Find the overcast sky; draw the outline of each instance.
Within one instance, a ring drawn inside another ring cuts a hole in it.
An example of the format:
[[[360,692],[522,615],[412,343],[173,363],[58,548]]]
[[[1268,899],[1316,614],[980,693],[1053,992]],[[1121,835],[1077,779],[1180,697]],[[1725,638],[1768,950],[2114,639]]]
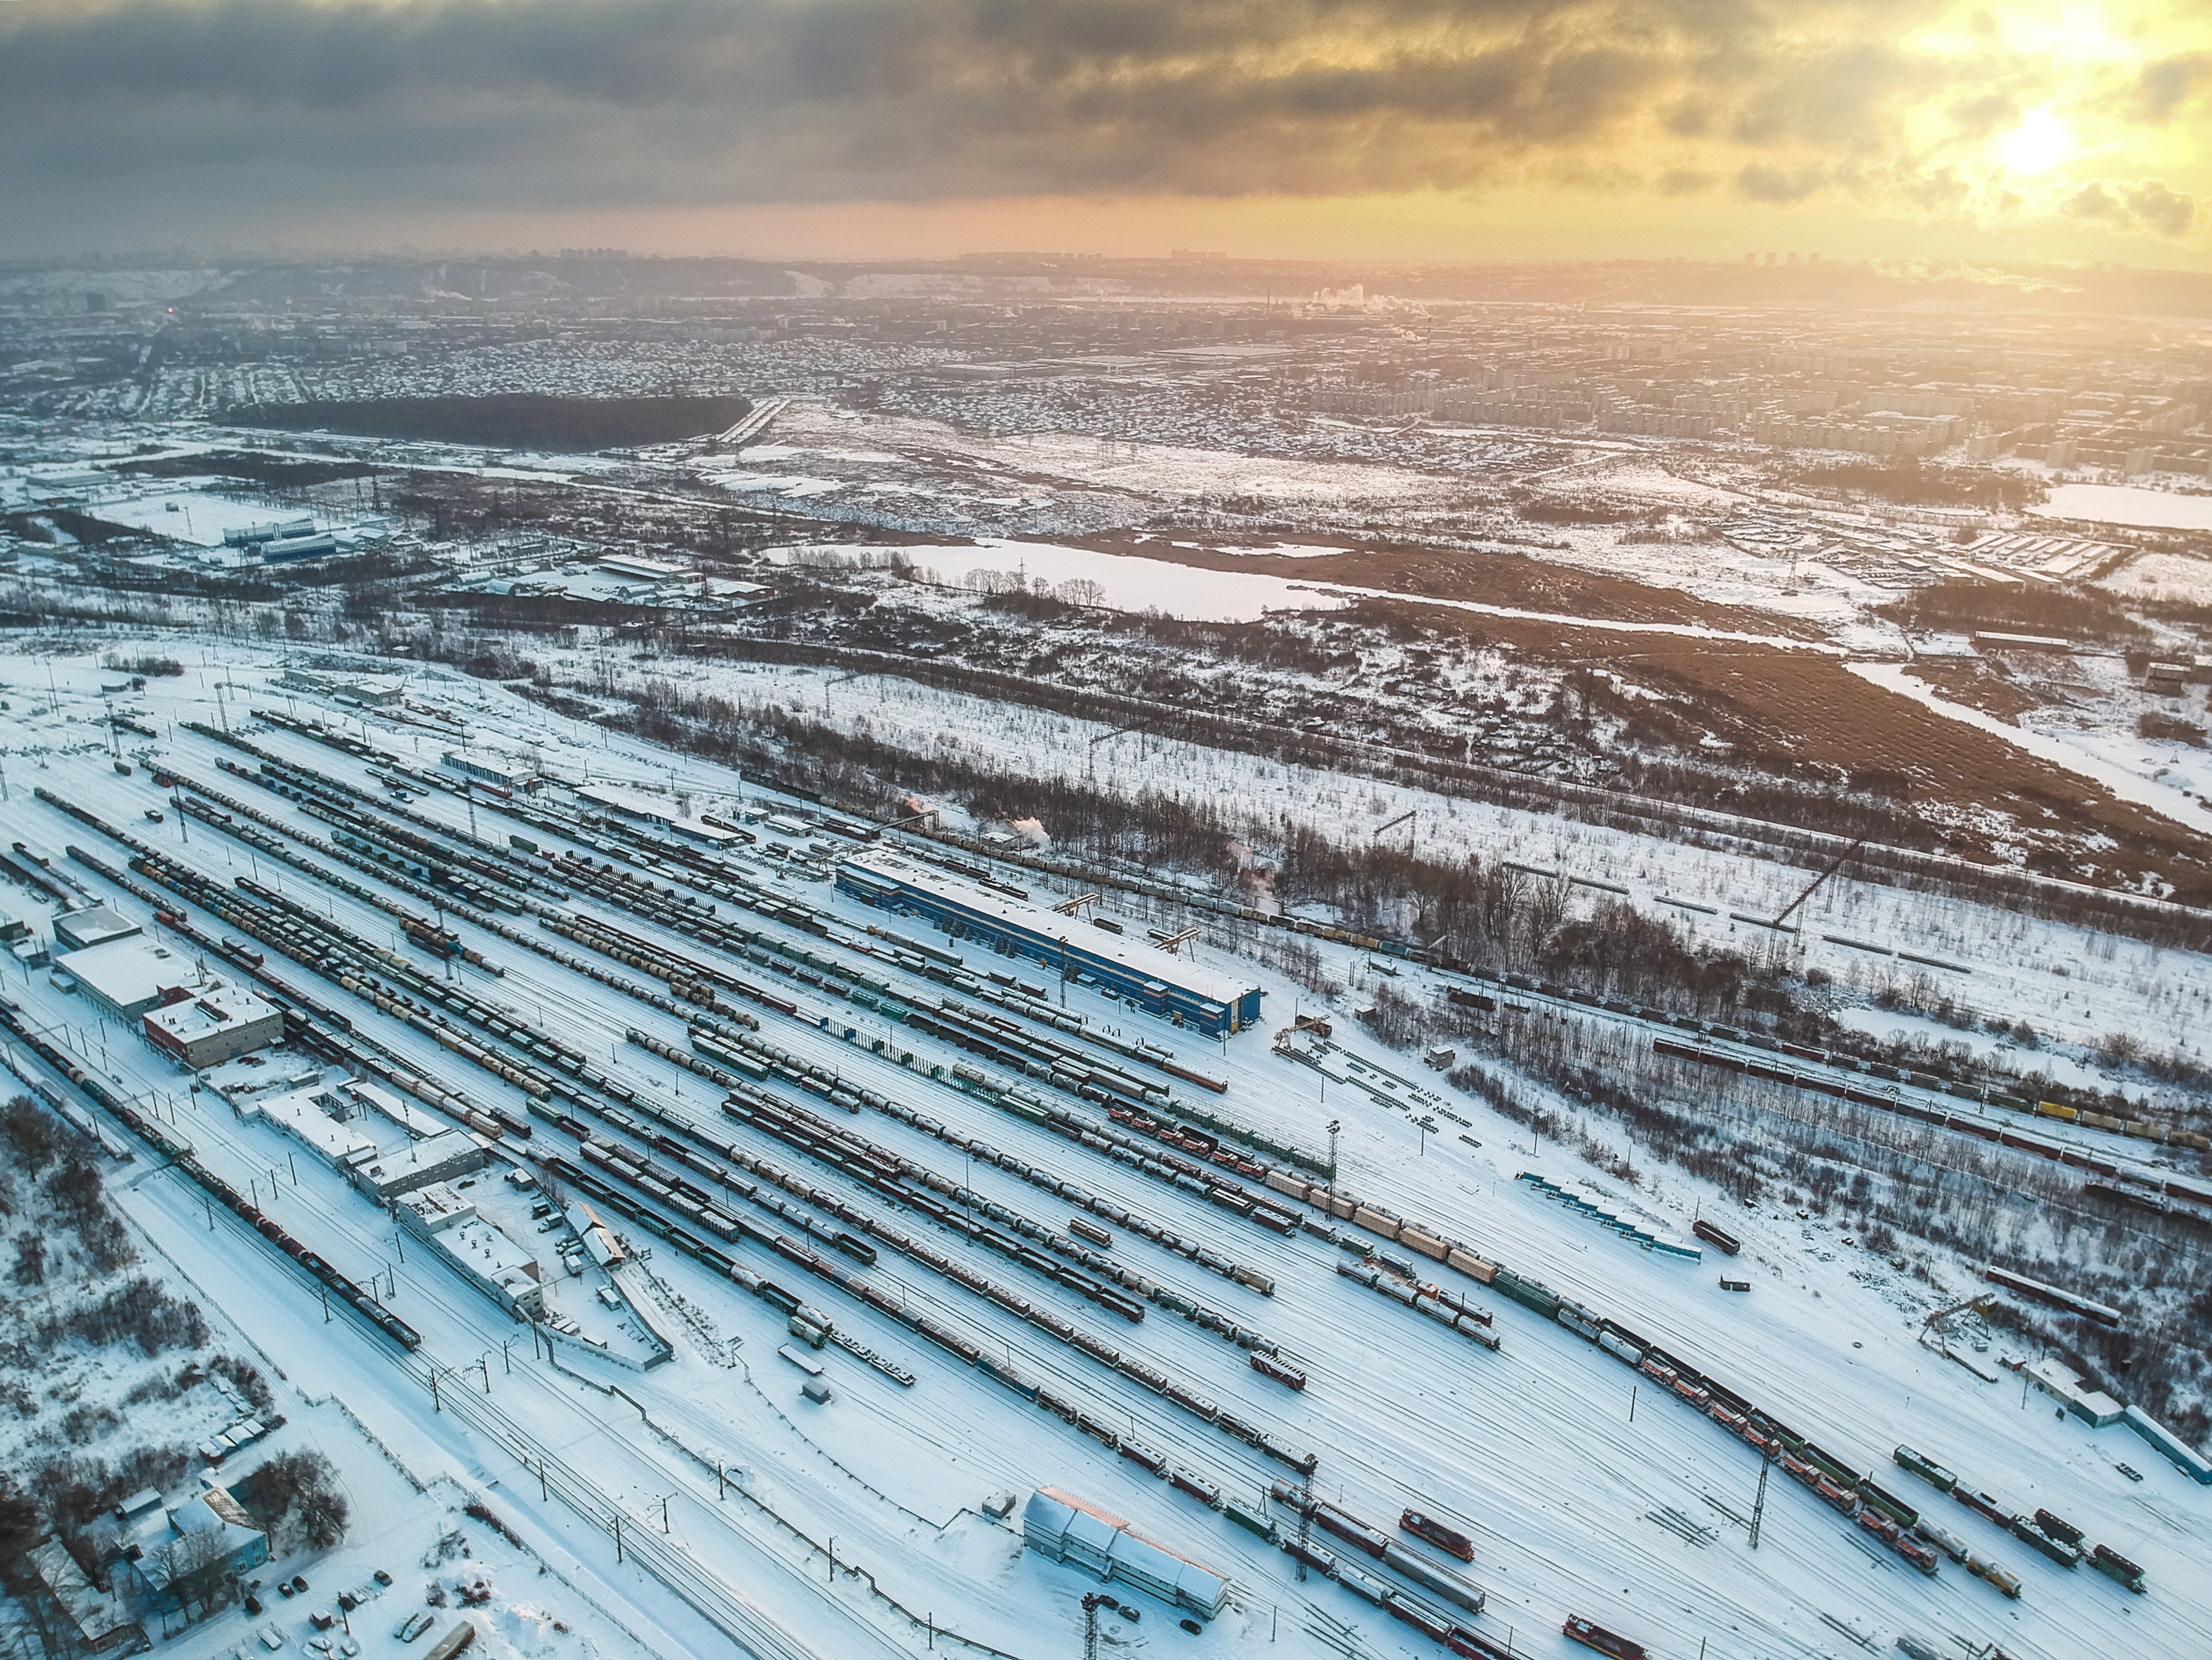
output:
[[[1438,258],[1572,255],[1736,257],[1748,250],[1820,251],[1826,258],[2100,258],[2204,268],[2212,252],[2212,3],[1930,5],[1924,0],[0,0],[0,255],[94,250],[624,246],[642,250],[860,256],[1048,247],[1144,254],[1192,245],[1248,254]]]

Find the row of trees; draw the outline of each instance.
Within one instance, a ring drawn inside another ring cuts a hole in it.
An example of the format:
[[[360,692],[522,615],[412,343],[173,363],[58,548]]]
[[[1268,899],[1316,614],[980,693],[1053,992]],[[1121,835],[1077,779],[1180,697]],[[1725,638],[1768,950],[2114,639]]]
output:
[[[1627,1181],[1636,1178],[1609,1142],[1589,1133],[1600,1120],[1658,1158],[1747,1203],[1778,1203],[1831,1218],[1883,1257],[1906,1238],[2060,1284],[2130,1312],[2134,1339],[2116,1337],[2071,1318],[2021,1310],[2013,1318],[2100,1384],[2197,1440],[2206,1434],[2212,1375],[2212,1294],[2203,1291],[2203,1246],[2191,1219],[2136,1213],[2083,1194],[2077,1178],[2048,1163],[1884,1112],[1656,1054],[1645,1036],[1625,1025],[1499,1010],[1494,1013],[1406,996],[1388,984],[1378,989],[1370,1025],[1388,1042],[1411,1049],[1448,1041],[1474,1053],[1450,1073],[1450,1082],[1547,1140],[1562,1142]]]

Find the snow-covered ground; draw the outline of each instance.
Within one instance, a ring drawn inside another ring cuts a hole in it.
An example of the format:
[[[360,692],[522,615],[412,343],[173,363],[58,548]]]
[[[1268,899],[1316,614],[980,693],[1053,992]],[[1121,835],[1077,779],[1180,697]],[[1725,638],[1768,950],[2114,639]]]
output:
[[[2212,496],[2191,495],[2130,485],[2069,483],[2054,487],[2046,502],[2027,510],[2039,516],[2152,527],[2198,530],[2212,529]]]
[[[206,488],[218,481],[181,481],[142,493],[119,495],[88,504],[84,510],[104,521],[134,527],[204,548],[222,547],[226,532],[313,515],[281,512],[263,502],[235,501]]]
[[[1220,1110],[1317,1148],[1340,1121],[1342,1187],[1455,1233],[1694,1360],[1917,1502],[2026,1580],[2017,1605],[1951,1566],[1924,1580],[1787,1481],[1772,1484],[1756,1552],[1745,1534],[1759,1467],[1753,1453],[1582,1341],[1464,1281],[1504,1339],[1494,1355],[1336,1275],[1337,1249],[1310,1237],[1280,1239],[821,1029],[817,1017],[867,1018],[796,988],[797,1018],[763,1012],[763,1037],[1264,1271],[1279,1290],[1262,1298],[1131,1235],[1113,1255],[1261,1329],[1309,1373],[1297,1395],[1251,1371],[1240,1348],[1163,1315],[1108,1333],[1100,1310],[913,1217],[901,1225],[1320,1456],[1316,1490],[1386,1529],[1411,1505],[1473,1533],[1489,1636],[1531,1656],[1567,1655],[1559,1621],[1577,1612],[1644,1640],[1660,1660],[1779,1660],[1952,1634],[2029,1660],[2190,1652],[2212,1608],[2199,1560],[2207,1497],[2123,1430],[2092,1431],[1920,1348],[1913,1335],[1938,1292],[1793,1216],[1737,1211],[1749,1297],[1722,1292],[1705,1264],[1661,1258],[1566,1213],[1518,1182],[1517,1126],[1456,1095],[1469,1138],[1422,1136],[1405,1116],[1272,1053],[1264,1037],[1304,996],[1279,975],[1206,946],[1200,960],[1247,975],[1267,994],[1263,1031],[1208,1043],[1070,987],[1069,1012],[1135,1030],[1230,1085]],[[781,1317],[673,1251],[653,1254],[650,1272],[707,1323],[682,1325],[676,1359],[651,1371],[524,1357],[530,1333],[435,1263],[396,1264],[389,1219],[306,1157],[273,1204],[284,1225],[356,1278],[393,1270],[397,1309],[425,1340],[411,1360],[340,1321],[252,1234],[208,1219],[183,1179],[142,1160],[118,1201],[172,1267],[282,1367],[285,1387],[351,1414],[427,1492],[363,1507],[357,1541],[400,1577],[389,1604],[419,1602],[422,1567],[460,1493],[482,1493],[526,1550],[460,1526],[492,1580],[492,1654],[806,1652],[829,1657],[927,1651],[930,1639],[891,1601],[947,1628],[1028,1660],[1073,1650],[1085,1577],[1019,1551],[1017,1535],[979,1514],[991,1493],[1061,1486],[1233,1578],[1232,1611],[1188,1640],[1158,1602],[1110,1634],[1128,1649],[1433,1657],[1441,1650],[1139,1469],[829,1286],[749,1246],[740,1260],[820,1299],[841,1327],[917,1374],[908,1390],[834,1349],[821,1353],[834,1398],[805,1402]],[[1134,736],[1093,747],[1094,727],[885,682],[717,669],[716,684],[897,736],[948,734],[1028,758],[1040,774],[1198,789],[1343,826],[1420,806],[1422,841],[1629,885],[1639,905],[1663,893],[1754,914],[1770,915],[1804,882],[1800,872]],[[1968,963],[1960,987],[2060,1033],[2128,1026],[2154,1048],[2195,1037],[2212,981],[2206,959],[1838,879],[1813,903],[1804,948],[1849,971],[1816,927]],[[74,841],[119,864],[121,850],[28,794],[35,781],[220,882],[253,873],[374,942],[390,939],[392,918],[198,824],[144,823],[159,797],[144,774],[113,771],[93,665],[58,660],[58,711],[42,712],[43,664],[11,674],[7,833],[54,854]],[[1255,1505],[1280,1468],[909,1261],[888,1255],[871,1272],[1077,1403]],[[699,1081],[623,1040],[632,1025],[681,1045],[681,1023],[464,921],[461,936],[507,972],[457,970],[466,989],[615,1062],[631,1085],[744,1141]],[[420,678],[488,748],[535,749],[563,774],[684,790],[703,806],[761,798],[732,771],[547,717],[508,692],[432,672]],[[161,757],[310,835],[327,827],[215,767],[231,751],[172,724],[187,718],[245,724],[278,659],[227,643],[182,678],[153,682],[141,705]],[[1905,1441],[2022,1507],[2046,1505],[2145,1566],[2152,1590],[2139,1599],[2085,1569],[2071,1576],[1913,1483],[1887,1462]],[[277,1132],[234,1119],[137,1041],[111,1030],[80,1039],[124,1090],[167,1106],[213,1169],[240,1179],[282,1166]],[[270,960],[430,1076],[519,1112],[520,1094],[310,974]],[[890,1117],[866,1114],[852,1128],[1057,1228],[1054,1199]],[[850,957],[878,914],[787,872],[786,891],[832,920],[832,949]],[[1671,1175],[1637,1200],[1678,1231],[1723,1201],[1711,1186]],[[495,806],[432,794],[414,804],[459,834],[532,833]],[[262,747],[366,787],[362,762],[280,730],[254,733]],[[95,1031],[79,1000],[30,976],[21,999],[33,1019]],[[871,1211],[887,1202],[842,1174],[767,1144],[757,1147]],[[1407,1063],[1342,1019],[1336,1042],[1368,1068],[1402,1073]],[[421,765],[438,757],[374,721],[348,728]],[[580,895],[572,908],[675,945],[680,938]],[[211,1657],[246,1634],[234,1615],[194,1638]],[[147,909],[76,865],[70,873],[140,921]],[[1561,1180],[1588,1171],[1549,1150],[1539,1164]]]
[[[2183,554],[2161,552],[2141,554],[2097,582],[2097,586],[2125,601],[2191,605],[2212,604],[2212,559]]]

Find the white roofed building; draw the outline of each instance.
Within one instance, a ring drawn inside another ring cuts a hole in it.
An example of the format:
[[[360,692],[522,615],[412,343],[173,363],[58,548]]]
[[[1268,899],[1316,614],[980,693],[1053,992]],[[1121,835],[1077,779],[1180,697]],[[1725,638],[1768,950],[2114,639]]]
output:
[[[1071,915],[1037,905],[1014,891],[967,879],[880,851],[846,860],[836,869],[839,891],[887,909],[921,915],[957,937],[974,938],[987,947],[1036,961],[1066,978],[1097,984],[1137,1007],[1215,1037],[1227,1036],[1259,1022],[1261,989],[1163,950],[1096,928]]]
[[[142,1028],[151,1044],[198,1071],[283,1042],[284,1032],[282,1013],[275,1006],[242,988],[225,988],[150,1010],[142,1017]]]
[[[1134,1532],[1128,1522],[1059,1489],[1046,1487],[1033,1494],[1024,1510],[1024,1543],[1054,1560],[1079,1566],[1103,1580],[1121,1580],[1209,1620],[1219,1614],[1227,1604],[1229,1586],[1225,1577]]]
[[[408,1231],[426,1243],[467,1280],[512,1313],[530,1321],[541,1318],[546,1311],[537,1256],[479,1215],[476,1207],[448,1185],[439,1183],[410,1193],[399,1200],[396,1215]]]

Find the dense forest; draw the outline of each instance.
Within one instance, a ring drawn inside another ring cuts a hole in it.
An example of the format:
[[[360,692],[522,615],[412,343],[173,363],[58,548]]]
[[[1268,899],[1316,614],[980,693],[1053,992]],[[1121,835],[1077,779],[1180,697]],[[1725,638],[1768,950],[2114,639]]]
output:
[[[495,448],[578,453],[674,441],[722,430],[740,419],[752,406],[743,397],[673,395],[622,398],[592,398],[520,393],[473,397],[450,396],[256,405],[233,410],[226,418],[235,424],[295,431],[324,429],[376,437],[468,444]]]

